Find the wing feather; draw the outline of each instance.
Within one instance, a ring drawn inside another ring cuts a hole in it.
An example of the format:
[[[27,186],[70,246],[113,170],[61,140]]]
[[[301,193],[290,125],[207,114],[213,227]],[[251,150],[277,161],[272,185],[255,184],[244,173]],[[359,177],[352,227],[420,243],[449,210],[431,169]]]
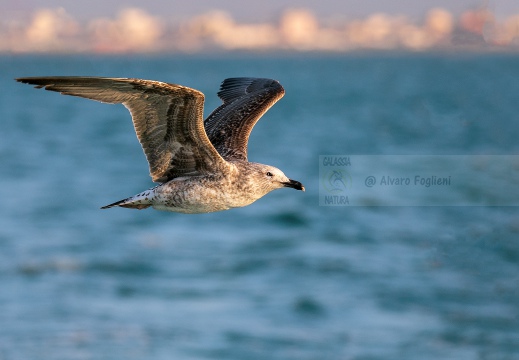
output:
[[[257,78],[229,78],[222,82],[218,96],[223,100],[223,104],[213,111],[204,122],[205,129],[211,142],[222,157],[226,160],[247,160],[247,145],[250,134],[254,126],[264,113],[278,101],[283,96],[285,91],[279,82],[271,79]]]
[[[224,171],[226,162],[214,148],[205,132],[203,122],[203,113],[204,95],[199,91],[183,86],[148,80],[119,78],[79,77],[34,77],[15,79],[20,82],[34,85],[38,88],[59,92],[63,94],[82,97],[106,103],[122,103],[131,113],[136,134],[148,161],[152,180],[158,182],[164,182],[176,177],[212,173],[216,170]]]

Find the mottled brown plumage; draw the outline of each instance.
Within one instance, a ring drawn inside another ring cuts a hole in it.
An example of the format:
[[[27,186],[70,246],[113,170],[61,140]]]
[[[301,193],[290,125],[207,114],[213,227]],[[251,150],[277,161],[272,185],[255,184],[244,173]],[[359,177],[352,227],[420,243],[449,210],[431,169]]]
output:
[[[284,96],[285,91],[279,82],[269,79],[247,78],[233,78],[224,80],[217,95],[223,100],[223,104],[213,111],[209,117],[204,121],[205,129],[212,144],[226,160],[247,160],[247,147],[249,136],[255,124],[266,111]]]
[[[275,80],[251,78],[233,78],[224,80],[218,95],[224,102],[203,122],[204,95],[200,92],[184,86],[148,80],[120,78],[78,77],[31,77],[15,79],[20,82],[35,85],[39,88],[113,104],[121,103],[129,109],[138,139],[147,158],[152,179],[162,184],[144,192],[104,207],[116,206],[141,209],[152,206],[156,209],[192,213],[216,211],[247,205],[273,190],[284,186],[305,190],[299,182],[288,179],[279,169],[266,165],[247,162],[247,143],[252,128],[262,115],[278,100],[284,95],[284,88]]]

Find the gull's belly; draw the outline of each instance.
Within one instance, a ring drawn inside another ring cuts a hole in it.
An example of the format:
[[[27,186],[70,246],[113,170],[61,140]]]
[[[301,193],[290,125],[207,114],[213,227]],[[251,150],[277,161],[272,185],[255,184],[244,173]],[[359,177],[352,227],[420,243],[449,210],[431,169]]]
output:
[[[226,210],[237,207],[242,207],[248,205],[257,200],[251,193],[241,188],[234,185],[235,183],[230,182],[220,179],[217,181],[210,179],[197,179],[197,182],[190,179],[176,179],[158,187],[155,191],[152,205],[154,209],[184,213],[205,213]]]

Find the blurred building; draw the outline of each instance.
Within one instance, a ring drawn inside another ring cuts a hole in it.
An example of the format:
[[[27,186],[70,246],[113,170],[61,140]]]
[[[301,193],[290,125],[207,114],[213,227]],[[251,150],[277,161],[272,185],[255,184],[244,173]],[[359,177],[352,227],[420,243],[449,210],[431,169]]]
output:
[[[27,19],[0,23],[0,51],[20,53],[27,52],[71,52],[121,53],[144,52],[204,52],[216,50],[282,51],[319,51],[344,52],[360,49],[403,50],[420,51],[435,49],[492,49],[517,50],[519,46],[519,14],[513,14],[499,22],[489,10],[484,8],[468,10],[457,18],[445,9],[431,9],[420,22],[414,21],[404,16],[394,16],[381,13],[373,14],[363,19],[351,19],[327,24],[326,19],[319,19],[308,9],[287,9],[276,21],[259,23],[237,23],[228,12],[212,11],[178,23],[154,16],[141,9],[131,8],[123,10],[113,18],[97,18],[81,24],[62,8],[38,10]]]

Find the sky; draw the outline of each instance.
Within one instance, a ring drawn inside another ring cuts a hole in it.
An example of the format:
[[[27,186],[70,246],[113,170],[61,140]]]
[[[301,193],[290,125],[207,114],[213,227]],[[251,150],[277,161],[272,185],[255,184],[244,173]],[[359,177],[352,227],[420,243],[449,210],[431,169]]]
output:
[[[267,21],[277,18],[286,8],[306,8],[310,10],[320,18],[349,17],[362,17],[378,12],[389,14],[401,14],[420,19],[430,8],[441,7],[457,15],[467,9],[485,5],[499,17],[512,13],[519,13],[519,0],[381,0],[268,0],[248,2],[237,0],[221,0],[217,2],[204,0],[184,1],[155,0],[146,2],[141,0],[129,0],[123,1],[107,0],[72,1],[68,0],[0,0],[0,20],[13,19],[22,19],[38,9],[63,7],[70,14],[80,21],[102,16],[112,16],[122,9],[130,7],[137,7],[145,10],[151,14],[178,20],[184,19],[216,9],[225,10],[239,21]]]

